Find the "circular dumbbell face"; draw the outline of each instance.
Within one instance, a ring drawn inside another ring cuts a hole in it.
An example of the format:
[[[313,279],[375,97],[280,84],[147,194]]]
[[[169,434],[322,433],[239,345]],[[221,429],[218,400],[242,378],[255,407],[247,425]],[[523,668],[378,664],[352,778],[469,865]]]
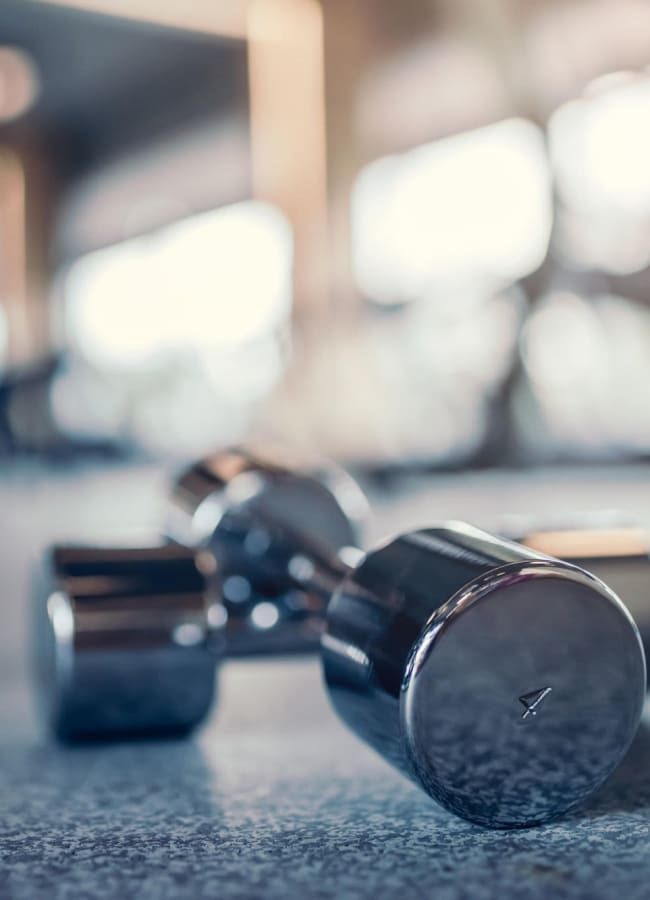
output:
[[[509,566],[469,585],[438,610],[414,648],[402,687],[401,706],[402,725],[411,765],[418,780],[435,799],[454,812],[473,821],[495,827],[515,827],[535,824],[562,814],[592,792],[616,766],[635,734],[644,694],[645,672],[636,629],[623,607],[603,585],[583,571],[550,563]]]
[[[334,707],[355,732],[452,812],[489,827],[523,827],[547,821],[567,811],[595,790],[620,761],[638,726],[645,692],[645,661],[637,629],[625,607],[602,582],[582,570],[457,522],[400,536],[367,556],[335,593],[328,608],[328,628],[322,639],[324,672]]]

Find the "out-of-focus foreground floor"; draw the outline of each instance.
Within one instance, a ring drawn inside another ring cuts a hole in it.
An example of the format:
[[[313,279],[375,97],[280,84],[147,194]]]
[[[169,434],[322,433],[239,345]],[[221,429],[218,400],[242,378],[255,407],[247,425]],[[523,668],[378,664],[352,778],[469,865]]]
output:
[[[488,832],[447,815],[344,730],[327,704],[316,659],[227,663],[220,672],[220,702],[203,730],[191,740],[61,748],[47,738],[33,709],[26,674],[26,614],[31,564],[45,543],[56,538],[89,540],[153,526],[163,513],[164,476],[153,469],[115,467],[45,470],[37,464],[3,465],[0,489],[0,896],[28,900],[40,898],[277,898],[525,898],[647,898],[650,894],[650,731],[643,729],[619,772],[586,807],[560,822],[541,828],[508,832]],[[558,504],[567,510],[621,509],[646,522],[650,519],[650,470],[638,466],[622,469],[576,469],[441,476],[426,483],[411,481],[389,499],[378,499],[370,540],[445,517],[463,518],[490,528],[505,513],[557,513]]]

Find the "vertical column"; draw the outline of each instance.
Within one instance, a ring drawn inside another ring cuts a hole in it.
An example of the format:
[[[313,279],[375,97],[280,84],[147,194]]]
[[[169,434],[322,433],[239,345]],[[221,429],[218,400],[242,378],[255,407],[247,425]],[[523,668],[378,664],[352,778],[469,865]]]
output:
[[[278,205],[288,217],[293,227],[295,244],[294,281],[297,311],[323,309],[327,304],[327,191],[323,41],[323,19],[321,7],[317,0],[252,0],[248,12],[248,37],[253,183],[255,196]]]
[[[24,144],[18,148],[0,147],[0,303],[6,312],[9,329],[9,344],[8,363],[12,366],[28,364],[43,357],[49,351],[48,272],[48,250],[50,234],[50,211],[46,164],[41,150]]]
[[[0,304],[5,312],[9,336],[8,357],[7,362],[11,364],[23,362],[28,353],[30,340],[28,324],[26,262],[26,195],[24,167],[18,154],[8,148],[0,148]]]

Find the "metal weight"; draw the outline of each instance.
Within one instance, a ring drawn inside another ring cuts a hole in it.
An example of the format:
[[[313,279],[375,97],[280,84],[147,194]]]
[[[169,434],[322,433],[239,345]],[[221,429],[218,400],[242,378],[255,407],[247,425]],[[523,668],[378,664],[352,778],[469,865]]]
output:
[[[344,566],[360,556],[358,548],[368,511],[368,503],[356,482],[343,470],[329,463],[281,464],[275,453],[235,449],[216,454],[196,463],[179,476],[170,495],[165,530],[167,537],[188,547],[210,548],[219,564],[210,582],[219,591],[228,619],[228,652],[230,656],[318,651],[329,592],[313,581],[313,565],[301,548],[320,559]]]
[[[584,570],[463,524],[451,523],[404,535],[349,565],[348,531],[344,543],[322,538],[316,507],[302,520],[294,513],[306,479],[258,461],[240,470],[231,458],[225,467],[231,474],[206,491],[204,474],[195,470],[178,482],[185,524],[207,523],[188,549],[177,544],[141,551],[140,558],[124,551],[60,550],[54,553],[54,578],[41,593],[40,618],[50,645],[49,681],[54,728],[65,737],[186,730],[199,721],[210,703],[216,659],[256,637],[263,643],[292,622],[277,617],[270,628],[260,630],[251,617],[230,616],[224,602],[229,579],[244,579],[254,595],[282,598],[293,591],[310,600],[302,620],[321,630],[324,677],[335,709],[351,729],[446,808],[474,822],[493,827],[520,827],[544,822],[571,809],[598,787],[619,762],[637,729],[645,690],[645,660],[637,629],[623,604],[604,584]],[[166,705],[168,685],[178,686],[173,701]],[[310,498],[332,496],[310,486]],[[213,460],[208,471],[225,473]],[[196,700],[181,700],[196,689]]]
[[[178,734],[186,733],[203,718],[213,701],[215,693],[215,665],[221,649],[217,626],[223,609],[218,601],[211,601],[202,564],[211,564],[210,558],[178,545],[168,544],[153,548],[112,549],[75,546],[55,546],[44,558],[36,579],[34,602],[34,664],[40,704],[51,729],[62,739]]]
[[[604,584],[586,572],[460,523],[449,524],[403,536],[367,556],[335,594],[328,609],[328,627],[323,639],[324,674],[336,710],[355,732],[448,809],[472,821],[492,827],[519,827],[545,822],[571,809],[597,788],[616,767],[637,730],[645,692],[645,660],[637,630],[626,608]]]
[[[322,587],[310,585],[308,561],[296,552],[294,533],[298,528],[304,542],[322,558],[334,559],[357,540],[366,500],[351,478],[333,467],[292,471],[243,451],[227,451],[198,462],[180,475],[172,491],[165,541],[155,548],[59,546],[46,553],[36,577],[34,604],[35,666],[40,701],[52,730],[64,740],[185,733],[201,722],[211,705],[215,690],[217,663],[224,656],[317,650],[323,625],[325,602]]]

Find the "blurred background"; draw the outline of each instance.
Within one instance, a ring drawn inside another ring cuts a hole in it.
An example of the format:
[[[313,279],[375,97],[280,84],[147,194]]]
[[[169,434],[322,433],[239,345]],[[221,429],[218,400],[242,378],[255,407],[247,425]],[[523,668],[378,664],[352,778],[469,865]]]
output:
[[[650,438],[650,8],[644,0],[327,0],[3,0],[0,12],[0,454],[61,460],[93,458],[180,460],[245,439],[268,439],[373,471],[648,458]]]
[[[296,755],[312,758],[305,721],[331,726],[318,690],[319,667],[251,669],[232,663],[241,691],[224,690],[236,739],[224,755],[239,759],[241,720],[252,729],[244,795],[232,792],[219,733],[209,771],[184,789],[192,758],[171,756],[174,773],[157,781],[166,748],[138,757],[50,757],[32,749],[36,724],[28,688],[29,597],[38,555],[53,541],[128,543],[131,535],[161,531],[171,473],[202,454],[245,442],[279,445],[295,456],[329,456],[361,478],[373,508],[364,543],[450,517],[522,536],[531,523],[650,524],[650,5],[646,0],[0,0],[0,732],[0,793],[15,805],[13,822],[34,821],[16,867],[41,878],[33,847],[46,840],[55,869],[123,863],[127,841],[140,879],[140,852],[170,860],[165,837],[175,816],[161,783],[195,799],[176,817],[183,830],[217,781],[228,827],[243,821],[248,840],[265,796],[281,811],[290,808],[264,785],[288,766],[259,762],[291,716]],[[310,782],[316,840],[324,834],[319,804],[335,785],[333,877],[355,847],[368,859],[355,798],[374,792],[363,774],[348,812],[320,749],[294,793]],[[583,882],[526,843],[518,862],[501,841],[495,851],[509,880],[538,873],[540,895]],[[639,812],[630,806],[608,839],[616,874],[629,871],[646,888],[645,849],[621,862],[619,834]],[[134,843],[131,816],[145,794],[155,804],[142,844]],[[444,870],[483,878],[477,857],[441,856]],[[602,858],[585,819],[586,870],[602,881]],[[648,542],[631,596],[648,609]],[[187,841],[176,854],[216,877],[209,849],[197,857]],[[396,857],[386,853],[368,884],[383,878]],[[394,834],[419,817],[398,807]],[[276,619],[256,617],[252,600],[251,628],[271,628]],[[239,858],[256,875],[263,852]],[[124,808],[125,780],[129,771],[137,788]],[[412,845],[421,866],[428,833]],[[348,753],[327,735],[318,746]],[[408,856],[407,895],[416,882]]]

